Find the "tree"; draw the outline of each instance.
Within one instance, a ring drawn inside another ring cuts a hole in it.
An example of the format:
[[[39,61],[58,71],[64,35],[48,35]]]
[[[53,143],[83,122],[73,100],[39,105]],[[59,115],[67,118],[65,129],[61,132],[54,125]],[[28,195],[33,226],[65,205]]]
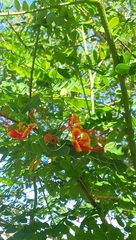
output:
[[[136,33],[135,28],[135,11],[134,1],[99,1],[95,0],[77,1],[47,1],[39,0],[29,4],[24,0],[21,6],[20,1],[14,0],[14,6],[7,6],[4,1],[0,16],[2,26],[0,47],[1,59],[0,63],[1,73],[0,97],[1,101],[0,122],[1,184],[0,221],[1,233],[5,232],[12,240],[49,239],[71,239],[85,240],[89,239],[100,240],[124,239],[135,240],[136,230],[135,218],[136,210],[135,206],[136,202],[135,188],[136,178],[135,116],[136,53],[135,48]],[[112,223],[112,219],[116,220],[116,225]]]

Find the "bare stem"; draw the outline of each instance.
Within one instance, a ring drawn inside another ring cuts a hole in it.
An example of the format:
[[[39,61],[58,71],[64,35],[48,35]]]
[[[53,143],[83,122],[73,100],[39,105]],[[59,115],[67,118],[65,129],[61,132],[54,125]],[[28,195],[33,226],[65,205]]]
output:
[[[37,190],[36,177],[34,177],[33,180],[34,194],[34,200],[33,211],[35,211],[37,206]],[[32,222],[34,218],[34,212],[30,217],[30,222]]]
[[[38,44],[39,37],[40,31],[40,26],[37,31],[37,33],[35,45],[33,56],[32,65],[30,76],[29,92],[29,94],[30,98],[32,95],[32,89],[33,75],[35,63],[36,55]]]

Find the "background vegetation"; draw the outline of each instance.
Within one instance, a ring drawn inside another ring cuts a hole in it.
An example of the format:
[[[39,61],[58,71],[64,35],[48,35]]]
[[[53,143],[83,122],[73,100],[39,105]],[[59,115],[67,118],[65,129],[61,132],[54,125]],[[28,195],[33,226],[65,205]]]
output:
[[[136,59],[136,15],[135,0],[117,1],[88,0],[82,1],[50,1],[38,0],[31,3],[15,1],[2,1],[0,16],[0,34],[1,38],[0,45],[0,151],[1,155],[0,190],[1,197],[0,204],[0,222],[1,240],[4,236],[3,232],[11,240],[38,240],[50,239],[107,240],[123,239],[136,240],[136,225],[135,221],[136,211],[136,155],[135,138],[136,120],[135,116],[136,104]]]

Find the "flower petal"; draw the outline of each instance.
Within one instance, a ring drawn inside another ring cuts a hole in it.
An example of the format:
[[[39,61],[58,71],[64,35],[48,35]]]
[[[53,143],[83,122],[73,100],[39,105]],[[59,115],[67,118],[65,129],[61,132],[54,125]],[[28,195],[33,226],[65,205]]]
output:
[[[79,128],[73,128],[72,132],[71,132],[73,137],[76,139],[79,138],[82,132],[81,131]]]
[[[75,141],[72,141],[72,144],[75,148],[77,152],[81,152],[82,150],[77,140],[73,140]]]

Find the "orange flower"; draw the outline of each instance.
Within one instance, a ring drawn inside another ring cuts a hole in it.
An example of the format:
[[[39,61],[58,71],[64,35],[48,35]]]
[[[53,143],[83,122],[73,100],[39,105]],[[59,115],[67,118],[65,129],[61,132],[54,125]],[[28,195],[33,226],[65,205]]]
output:
[[[82,150],[78,141],[77,140],[73,140],[75,141],[72,141],[72,144],[75,148],[77,152],[81,152]]]
[[[22,140],[22,136],[21,132],[18,131],[20,130],[16,130],[11,127],[9,127],[9,130],[8,135],[11,139],[12,138],[19,140]]]
[[[79,128],[73,128],[72,132],[71,130],[72,135],[75,139],[79,138],[82,132]]]
[[[79,145],[82,151],[83,150],[90,150],[90,138],[88,134],[87,133],[83,133],[75,140],[77,140]],[[76,148],[76,152],[78,149],[79,148]]]
[[[90,137],[95,133],[95,130],[87,129],[83,129],[83,128],[80,124],[80,120],[78,116],[75,114],[70,114],[69,116],[68,127],[71,132],[73,139],[72,144],[75,148],[77,152],[81,152],[82,150],[95,151],[103,151],[103,148],[97,147],[94,148],[90,147],[91,141]]]
[[[70,113],[69,118],[68,124],[69,130],[72,130],[75,126],[76,128],[77,123],[79,127],[79,124],[81,127],[80,122],[80,120],[78,116],[75,114],[71,115]]]
[[[52,139],[52,135],[49,133],[47,133],[46,135],[45,133],[44,140],[46,143],[50,143],[51,139]]]
[[[29,123],[27,129],[23,132],[22,137],[25,138],[27,137],[34,127],[36,127],[36,124],[34,123],[30,124]]]
[[[9,129],[8,136],[11,138],[19,140],[19,141],[22,140],[27,137],[34,127],[36,127],[36,124],[34,123],[29,124],[27,128],[24,130],[23,125],[23,123],[19,123],[18,125],[19,129],[17,130],[16,130],[10,126]]]

